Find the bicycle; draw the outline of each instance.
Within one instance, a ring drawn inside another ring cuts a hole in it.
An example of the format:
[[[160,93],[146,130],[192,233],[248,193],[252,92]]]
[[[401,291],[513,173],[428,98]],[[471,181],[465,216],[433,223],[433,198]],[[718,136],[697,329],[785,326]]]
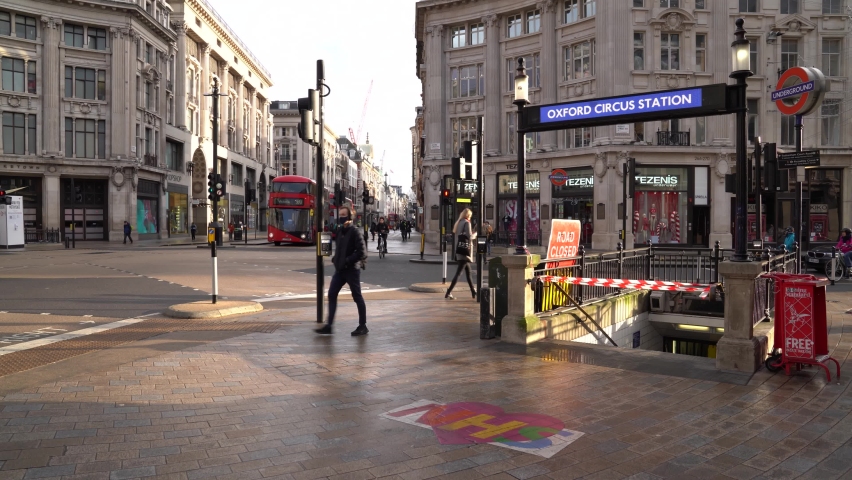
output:
[[[383,235],[379,235],[378,249],[379,251],[379,258],[384,258],[384,257],[387,253],[387,240]]]

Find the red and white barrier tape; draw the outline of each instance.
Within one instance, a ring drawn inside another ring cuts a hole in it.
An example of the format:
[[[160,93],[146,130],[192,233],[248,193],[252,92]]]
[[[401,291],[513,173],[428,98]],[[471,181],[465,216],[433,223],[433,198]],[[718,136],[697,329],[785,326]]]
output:
[[[676,282],[645,280],[612,279],[602,278],[590,278],[555,276],[541,276],[537,279],[544,283],[554,283],[569,284],[601,287],[635,289],[661,291],[674,291],[696,293],[701,293],[700,297],[705,297],[709,295],[711,285]]]

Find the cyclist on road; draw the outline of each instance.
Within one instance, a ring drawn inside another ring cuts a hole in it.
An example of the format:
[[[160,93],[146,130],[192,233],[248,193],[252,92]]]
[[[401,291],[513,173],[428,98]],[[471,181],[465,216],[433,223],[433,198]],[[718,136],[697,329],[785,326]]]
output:
[[[377,250],[381,250],[383,246],[384,252],[387,252],[387,240],[389,232],[388,226],[385,222],[385,217],[380,217],[379,222],[376,226],[376,232],[378,235],[380,240],[377,246]]]

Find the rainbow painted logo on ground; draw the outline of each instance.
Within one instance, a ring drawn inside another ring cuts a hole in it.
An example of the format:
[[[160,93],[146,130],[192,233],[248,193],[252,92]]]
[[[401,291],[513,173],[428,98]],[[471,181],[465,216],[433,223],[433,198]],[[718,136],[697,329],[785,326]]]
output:
[[[581,432],[565,429],[562,421],[548,415],[525,413],[507,413],[501,407],[479,402],[463,402],[444,404],[427,400],[422,400],[380,415],[384,418],[394,420],[434,430],[440,444],[467,444],[488,443],[549,458],[583,435]]]

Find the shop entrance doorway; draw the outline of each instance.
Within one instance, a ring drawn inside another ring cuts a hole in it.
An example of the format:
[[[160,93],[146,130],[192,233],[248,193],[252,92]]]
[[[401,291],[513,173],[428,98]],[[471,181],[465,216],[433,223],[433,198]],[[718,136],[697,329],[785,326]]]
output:
[[[709,247],[710,221],[710,206],[693,206],[692,238],[691,240],[693,245],[700,246]]]

